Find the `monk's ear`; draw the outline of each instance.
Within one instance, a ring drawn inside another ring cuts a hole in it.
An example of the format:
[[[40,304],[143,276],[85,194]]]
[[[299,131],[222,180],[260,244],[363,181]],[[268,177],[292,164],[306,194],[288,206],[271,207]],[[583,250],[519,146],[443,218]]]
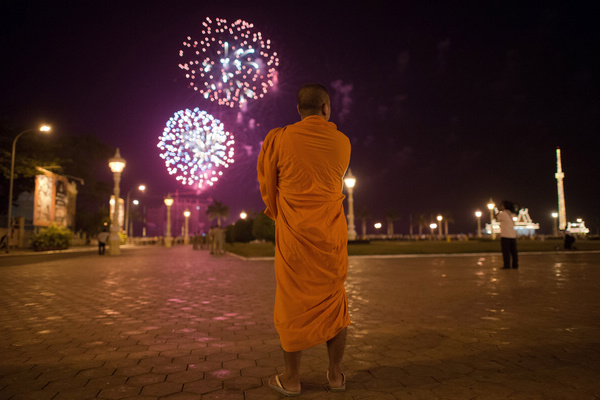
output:
[[[301,117],[302,119],[302,114],[301,114],[299,109],[299,105],[297,105],[297,109],[298,113]]]
[[[331,107],[329,102],[322,104],[322,114],[324,118],[328,121],[329,121],[331,113]]]

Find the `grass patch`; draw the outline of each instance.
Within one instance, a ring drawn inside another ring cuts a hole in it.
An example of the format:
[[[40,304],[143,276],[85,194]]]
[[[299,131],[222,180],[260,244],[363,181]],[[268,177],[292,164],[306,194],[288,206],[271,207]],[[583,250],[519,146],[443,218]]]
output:
[[[409,254],[438,254],[479,253],[500,252],[500,240],[482,240],[456,241],[450,242],[421,240],[422,241],[373,241],[369,243],[348,244],[348,255],[386,255]],[[275,247],[273,243],[227,243],[226,251],[248,258],[265,257],[274,257]],[[536,252],[553,251],[563,248],[563,241],[557,239],[539,240],[520,239],[517,244],[518,252]],[[574,246],[579,250],[600,250],[600,241],[592,240],[577,240]]]

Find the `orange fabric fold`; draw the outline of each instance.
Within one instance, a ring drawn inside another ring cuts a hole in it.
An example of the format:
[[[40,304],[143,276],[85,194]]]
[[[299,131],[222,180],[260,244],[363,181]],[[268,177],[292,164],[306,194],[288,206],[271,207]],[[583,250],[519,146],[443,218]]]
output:
[[[350,161],[350,142],[344,134],[338,131],[336,125],[318,116],[310,116],[295,124],[270,131],[263,143],[257,166],[261,195],[266,206],[265,214],[276,221],[276,242],[275,269],[277,288],[275,301],[274,320],[284,350],[289,352],[303,350],[331,339],[350,323],[346,293],[344,285],[348,268],[347,243],[347,227],[343,206],[343,177]]]

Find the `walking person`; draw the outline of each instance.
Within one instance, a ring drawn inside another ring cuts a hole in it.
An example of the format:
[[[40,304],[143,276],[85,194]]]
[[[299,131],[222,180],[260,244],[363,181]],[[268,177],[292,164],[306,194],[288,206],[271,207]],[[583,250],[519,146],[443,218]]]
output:
[[[104,230],[97,235],[99,256],[100,255],[104,255],[105,253],[106,242],[107,242],[109,237],[109,233],[106,228]]]
[[[265,215],[276,221],[275,273],[277,285],[274,310],[274,324],[280,336],[286,371],[269,379],[269,387],[287,396],[296,396],[301,394],[300,367],[302,351],[322,343],[327,343],[329,362],[327,377],[331,391],[345,391],[346,379],[341,369],[341,363],[345,348],[347,327],[350,323],[347,298],[344,285],[348,269],[347,240],[347,224],[344,214],[342,189],[344,176],[349,164],[351,147],[349,139],[330,121],[331,107],[329,95],[323,85],[309,84],[299,89],[297,108],[302,121],[269,132],[263,143],[257,166],[261,195],[266,206]]]
[[[503,269],[511,269],[511,257],[512,259],[512,268],[517,269],[518,267],[518,258],[516,238],[516,232],[514,226],[513,215],[511,211],[513,208],[513,204],[508,201],[502,201],[499,207],[500,211],[497,215],[497,219],[500,225],[501,248],[503,259]]]

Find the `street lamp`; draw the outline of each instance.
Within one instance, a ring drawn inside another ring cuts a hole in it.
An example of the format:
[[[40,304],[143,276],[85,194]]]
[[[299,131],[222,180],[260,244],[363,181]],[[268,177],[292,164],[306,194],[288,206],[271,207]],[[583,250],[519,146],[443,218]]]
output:
[[[344,182],[348,190],[348,241],[355,240],[357,235],[355,228],[354,219],[353,192],[353,190],[356,182],[356,178],[352,174],[349,168],[344,181]]]
[[[442,215],[438,215],[436,218],[438,222],[440,231],[439,230],[440,235],[439,235],[441,239],[442,235],[442,224],[441,222],[443,218]]]
[[[487,206],[490,212],[490,225],[491,235],[492,239],[495,239],[495,236],[493,224],[494,216],[493,211],[494,213],[495,204],[492,199],[491,197]]]
[[[167,208],[167,224],[166,228],[165,247],[170,248],[172,247],[171,225],[171,205],[172,207],[174,201],[172,197],[171,197],[169,193],[166,198],[165,197],[164,202]]]
[[[14,168],[16,152],[16,144],[18,139],[24,134],[30,132],[35,132],[37,129],[26,129],[18,134],[15,138],[12,145],[11,167],[10,174],[9,194],[8,209],[7,237],[6,248],[6,253],[10,252],[9,251],[12,228],[11,220],[12,218],[12,204],[13,194],[14,172]],[[47,133],[51,131],[51,127],[47,125],[43,125],[36,131]]]
[[[119,208],[120,184],[121,174],[127,162],[120,155],[119,148],[117,148],[114,158],[109,159],[109,167],[113,173],[114,181],[114,200],[115,198],[114,210],[109,238],[109,255],[120,255],[120,243],[121,241],[119,233]]]
[[[129,236],[129,228],[130,208],[130,197],[131,191],[134,189],[130,189],[127,194],[126,199],[126,203],[125,208],[126,206],[125,217],[125,233],[128,238]],[[137,189],[142,192],[146,189],[145,185],[139,185]]]
[[[190,244],[189,243],[189,218],[191,214],[189,210],[190,209],[186,209],[183,214],[184,214],[185,219],[184,232],[184,245]]]
[[[558,213],[556,212],[552,212],[552,218],[554,219],[553,234],[554,236],[558,236]]]
[[[243,211],[240,214],[240,218],[244,220],[247,218],[247,213]]]
[[[481,220],[482,212],[478,210],[478,211],[475,212],[475,216],[477,217],[477,237],[481,237]]]

